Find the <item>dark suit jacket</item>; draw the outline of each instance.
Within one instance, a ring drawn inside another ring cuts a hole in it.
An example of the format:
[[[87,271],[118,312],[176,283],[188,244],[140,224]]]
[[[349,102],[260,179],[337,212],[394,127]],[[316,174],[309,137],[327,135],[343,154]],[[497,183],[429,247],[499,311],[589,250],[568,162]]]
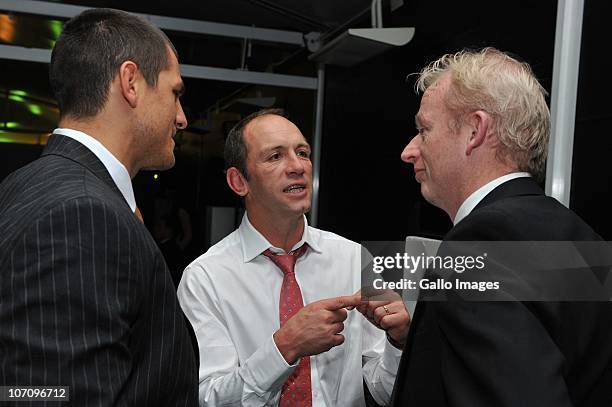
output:
[[[400,365],[394,391],[394,405],[414,407],[427,406],[490,407],[513,406],[519,407],[612,406],[612,310],[610,303],[542,302],[418,302]],[[457,224],[445,237],[445,241],[557,241],[602,240],[579,217],[552,198],[547,197],[531,178],[519,178],[501,185],[485,197],[471,214]]]
[[[197,371],[188,332],[164,259],[146,228],[132,212],[104,166],[91,151],[76,141],[64,136],[51,136],[42,157],[8,176],[0,187],[0,385],[70,386],[70,398],[73,406],[197,406]]]

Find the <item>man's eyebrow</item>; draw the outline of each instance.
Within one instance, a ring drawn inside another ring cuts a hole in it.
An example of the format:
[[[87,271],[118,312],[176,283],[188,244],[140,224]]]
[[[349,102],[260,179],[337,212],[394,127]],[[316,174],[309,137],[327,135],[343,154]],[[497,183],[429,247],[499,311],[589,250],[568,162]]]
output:
[[[262,154],[266,154],[274,151],[286,149],[290,149],[291,147],[290,146],[280,145],[275,145],[277,146],[272,146],[263,148],[262,150]],[[311,146],[306,142],[297,145],[297,148],[301,148],[305,147],[311,150]]]
[[[281,150],[284,148],[286,148],[281,145],[275,145],[277,146],[272,145],[271,146],[262,148],[259,153],[260,156],[264,157],[271,153],[276,151]]]

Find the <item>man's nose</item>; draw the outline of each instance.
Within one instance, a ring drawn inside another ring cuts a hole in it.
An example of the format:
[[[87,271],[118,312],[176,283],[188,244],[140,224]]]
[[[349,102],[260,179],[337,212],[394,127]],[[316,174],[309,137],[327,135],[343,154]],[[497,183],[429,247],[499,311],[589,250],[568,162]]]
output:
[[[420,151],[419,149],[422,139],[420,135],[415,135],[409,143],[404,149],[401,154],[401,159],[405,162],[409,163],[414,164],[417,159],[420,155]]]
[[[291,153],[288,158],[289,162],[287,168],[288,172],[293,174],[302,175],[305,171],[304,165],[305,165],[304,159],[300,157],[296,154],[295,153]]]
[[[184,112],[180,101],[177,101],[178,105],[177,114],[175,119],[175,123],[176,127],[178,130],[182,130],[186,128],[188,123],[186,116]]]

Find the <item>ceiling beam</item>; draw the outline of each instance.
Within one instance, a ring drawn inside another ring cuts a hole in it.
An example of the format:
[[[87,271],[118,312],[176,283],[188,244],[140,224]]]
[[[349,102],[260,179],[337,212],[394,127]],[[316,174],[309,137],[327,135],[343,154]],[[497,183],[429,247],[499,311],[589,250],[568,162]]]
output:
[[[295,88],[313,90],[317,90],[317,78],[301,76],[262,72],[248,71],[232,69],[212,67],[181,64],[181,75],[187,77],[211,80],[234,82],[252,84]]]
[[[291,44],[303,47],[305,43],[302,33],[298,32],[239,25],[220,23],[205,21],[136,13],[131,13],[144,18],[162,29],[166,30],[245,39],[250,39],[270,42]],[[0,0],[0,9],[9,12],[23,13],[68,19],[92,7],[87,7],[33,0]]]
[[[313,90],[317,90],[317,78],[311,77],[262,72],[246,71],[224,68],[181,64],[180,67],[182,77],[184,77],[231,82],[294,88]],[[0,59],[17,60],[22,61],[44,63],[49,63],[51,56],[51,50],[43,49],[29,48],[0,44]]]

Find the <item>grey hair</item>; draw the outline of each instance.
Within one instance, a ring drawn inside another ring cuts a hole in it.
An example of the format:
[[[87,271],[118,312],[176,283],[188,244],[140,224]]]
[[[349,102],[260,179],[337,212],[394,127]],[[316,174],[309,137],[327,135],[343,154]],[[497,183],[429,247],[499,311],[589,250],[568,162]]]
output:
[[[488,47],[479,51],[463,50],[457,53],[444,55],[421,70],[415,86],[417,92],[423,92],[443,75],[450,74],[451,83],[446,100],[447,107],[453,112],[459,124],[463,115],[475,110],[487,111],[493,118],[493,130],[500,142],[497,148],[497,157],[501,160],[511,159],[517,165],[519,170],[528,172],[538,180],[542,180],[545,173],[545,167],[550,130],[550,113],[545,100],[547,93],[538,81],[529,65],[518,61],[509,55],[494,48]]]

